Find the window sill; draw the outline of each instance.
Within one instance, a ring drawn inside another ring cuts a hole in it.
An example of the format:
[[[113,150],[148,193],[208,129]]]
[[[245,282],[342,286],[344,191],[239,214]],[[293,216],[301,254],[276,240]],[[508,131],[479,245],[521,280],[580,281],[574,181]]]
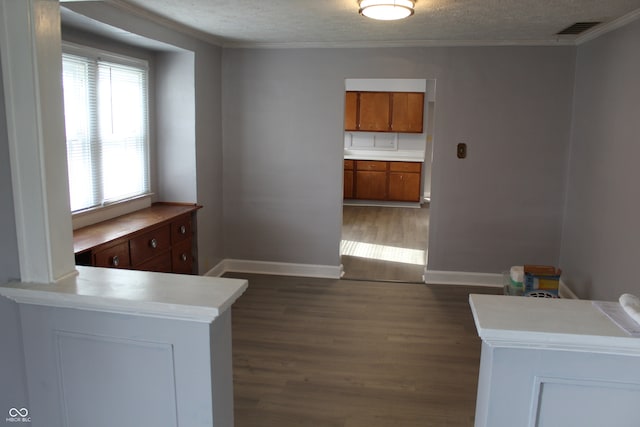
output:
[[[152,193],[151,193],[111,204],[107,206],[94,208],[73,214],[72,219],[73,230],[88,226],[139,210],[151,206]]]

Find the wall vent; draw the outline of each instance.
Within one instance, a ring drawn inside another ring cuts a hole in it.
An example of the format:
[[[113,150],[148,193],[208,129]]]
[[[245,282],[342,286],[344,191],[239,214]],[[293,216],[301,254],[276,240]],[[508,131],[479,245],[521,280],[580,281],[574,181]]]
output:
[[[577,35],[582,33],[602,23],[603,22],[577,22],[562,30],[555,34],[560,35]]]

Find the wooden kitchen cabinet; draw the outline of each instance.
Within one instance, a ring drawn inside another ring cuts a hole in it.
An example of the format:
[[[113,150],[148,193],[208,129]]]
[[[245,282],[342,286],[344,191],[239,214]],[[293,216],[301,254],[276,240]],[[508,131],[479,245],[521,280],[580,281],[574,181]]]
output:
[[[388,197],[389,200],[398,201],[405,201],[420,202],[420,173],[393,172],[389,172]]]
[[[423,133],[424,101],[424,93],[419,93],[397,92],[392,94],[392,106],[391,129],[394,132],[409,133]]]
[[[344,166],[343,189],[343,199],[350,199],[354,197],[354,160],[344,160]]]
[[[359,94],[356,92],[346,92],[345,99],[345,130],[350,131],[358,131],[358,114]]]
[[[422,163],[417,162],[374,161],[362,160],[345,160],[345,189],[350,186],[353,192],[349,193],[345,190],[344,199],[351,199],[387,201],[421,202],[421,177]],[[347,172],[352,172],[351,178],[348,177]],[[346,170],[350,166],[353,170]],[[352,180],[347,182],[348,178]]]
[[[391,117],[390,102],[390,93],[386,92],[360,92],[359,97],[359,111],[358,130],[363,131],[386,132],[390,131],[390,121]]]
[[[374,171],[361,171],[357,170],[355,178],[356,185],[355,190],[355,199],[372,200],[387,200],[387,176],[386,172]]]
[[[348,91],[345,95],[345,131],[351,131],[423,133],[424,97],[424,93],[404,92],[358,92]]]
[[[151,207],[83,228],[74,231],[74,250],[76,258],[76,264],[100,267],[119,268],[188,274],[197,274],[197,262],[195,242],[195,213],[201,206],[189,204],[156,203]]]
[[[355,162],[355,186],[354,193],[356,199],[375,200],[387,200],[387,180],[388,162],[374,161],[365,161],[359,160]]]

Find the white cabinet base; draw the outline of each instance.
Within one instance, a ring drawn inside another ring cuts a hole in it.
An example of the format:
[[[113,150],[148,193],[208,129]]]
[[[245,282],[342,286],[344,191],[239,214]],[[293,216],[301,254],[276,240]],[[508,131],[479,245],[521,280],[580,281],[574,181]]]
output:
[[[600,427],[604,426],[637,427],[640,423],[637,408],[640,403],[640,339],[629,337],[587,301],[565,300],[548,300],[536,298],[472,295],[470,301],[479,335],[483,339],[476,406],[475,427]]]

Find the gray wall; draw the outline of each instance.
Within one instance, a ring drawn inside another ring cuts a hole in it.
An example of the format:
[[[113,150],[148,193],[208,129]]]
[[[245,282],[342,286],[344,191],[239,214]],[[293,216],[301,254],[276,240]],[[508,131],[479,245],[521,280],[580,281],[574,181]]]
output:
[[[613,300],[624,292],[640,292],[636,268],[640,257],[638,215],[640,204],[637,187],[640,177],[640,169],[637,163],[640,153],[639,137],[640,133],[640,85],[637,80],[640,75],[640,20],[580,46],[577,55],[570,170],[568,181],[567,201],[562,240],[561,263],[566,281],[580,297]]]
[[[226,255],[231,258],[328,265],[338,265],[342,204],[342,138],[345,78],[425,78],[437,80],[429,259],[429,269],[496,273],[518,263],[558,263],[571,111],[575,47],[461,47],[455,48],[250,50],[246,49],[224,49],[223,58],[224,212]],[[458,161],[455,148],[458,142],[468,143],[468,159]]]
[[[198,260],[200,273],[206,273],[218,264],[225,257],[223,238],[223,162],[222,125],[221,121],[222,109],[221,99],[222,95],[221,80],[222,50],[203,43],[196,52],[195,63],[195,92],[196,138],[197,201],[204,206],[198,213],[198,218],[207,218],[206,222],[198,220]]]
[[[156,57],[156,93],[157,129],[156,136],[157,144],[158,196],[159,200],[177,202],[192,202],[197,200],[196,189],[195,132],[194,56],[192,52],[159,52]]]

